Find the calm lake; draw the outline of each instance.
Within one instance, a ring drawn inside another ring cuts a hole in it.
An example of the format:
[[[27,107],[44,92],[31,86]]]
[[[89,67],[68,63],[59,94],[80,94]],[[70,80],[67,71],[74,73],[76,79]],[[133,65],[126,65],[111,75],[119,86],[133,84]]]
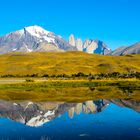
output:
[[[114,100],[101,100],[103,99],[95,101],[88,101],[81,103],[52,102],[16,102],[0,101],[0,140],[94,140],[112,140],[110,139],[117,140],[130,140],[134,139],[135,140],[140,139],[140,102],[137,101],[123,100],[118,99]]]

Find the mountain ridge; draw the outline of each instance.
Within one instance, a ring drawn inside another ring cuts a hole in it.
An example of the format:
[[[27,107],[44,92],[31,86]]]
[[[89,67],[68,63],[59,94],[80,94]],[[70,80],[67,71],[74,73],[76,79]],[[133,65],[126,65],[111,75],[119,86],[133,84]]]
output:
[[[54,52],[76,51],[82,51],[93,54],[95,53],[102,54],[107,54],[105,53],[111,49],[107,49],[106,45],[101,41],[99,40],[90,40],[88,39],[84,42],[80,39],[75,40],[74,36],[71,35],[68,42],[59,35],[57,35],[54,33],[46,30],[39,26],[36,25],[32,26],[26,27],[20,30],[7,34],[4,36],[0,37],[0,54],[3,54],[11,52]]]
[[[25,27],[24,29],[13,32],[9,33],[11,34],[7,34],[4,36],[0,37],[0,54],[2,54],[12,52],[32,52],[37,51],[35,50],[40,47],[43,48],[47,47],[45,46],[46,44],[51,46],[52,50],[54,48],[58,48],[54,50],[60,51],[62,50],[71,51],[75,50],[76,51],[77,49],[69,44],[62,38],[59,36],[58,36],[51,32],[45,30],[41,27],[34,25],[36,26]]]
[[[72,33],[69,37],[68,42],[59,35],[56,35],[56,34],[41,27],[37,25],[35,25],[33,26],[24,27],[23,29],[12,32],[11,32],[8,34],[1,36],[0,37],[0,54],[3,54],[11,52],[24,52],[28,53],[33,52],[57,52],[76,51],[82,51],[91,54],[111,55],[117,56],[121,55],[134,54],[140,54],[140,42],[133,44],[135,45],[120,47],[113,51],[102,41],[101,40],[89,39],[83,40],[79,38],[75,38],[75,37]]]
[[[134,44],[133,45],[120,47],[110,53],[109,55],[120,56],[130,54],[140,54],[140,42],[138,42]]]

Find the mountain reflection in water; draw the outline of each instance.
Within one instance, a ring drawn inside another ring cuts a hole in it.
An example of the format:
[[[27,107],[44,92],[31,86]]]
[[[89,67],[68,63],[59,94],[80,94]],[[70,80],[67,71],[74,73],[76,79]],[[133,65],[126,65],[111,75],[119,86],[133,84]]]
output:
[[[123,100],[119,99],[113,100],[101,100],[94,101],[88,101],[81,103],[76,103],[54,102],[16,102],[0,101],[0,139],[43,139],[58,139],[82,139],[80,138],[89,139],[131,139],[140,139],[140,114],[139,116],[140,108],[140,102],[136,101]],[[28,129],[28,134],[24,133],[22,135],[18,134],[18,137],[16,137],[18,132],[15,131]],[[61,128],[62,130],[56,128],[61,126],[65,126],[65,128]],[[14,128],[15,134],[9,134]],[[108,135],[107,129],[113,134]],[[83,128],[83,123],[87,127]],[[131,121],[128,117],[132,117]],[[75,124],[72,126],[73,120]],[[72,132],[69,136],[70,130]],[[42,130],[43,134],[39,131]],[[52,132],[56,132],[53,135]],[[29,134],[33,134],[30,136],[29,138]],[[75,128],[75,133],[73,131]],[[37,136],[34,135],[35,132]],[[122,130],[119,128],[122,127]],[[64,125],[67,124],[67,126]]]

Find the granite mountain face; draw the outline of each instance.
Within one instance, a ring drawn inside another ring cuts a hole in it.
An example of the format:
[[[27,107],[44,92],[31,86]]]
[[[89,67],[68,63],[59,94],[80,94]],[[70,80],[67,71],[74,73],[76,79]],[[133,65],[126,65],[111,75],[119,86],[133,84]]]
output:
[[[75,46],[76,47],[78,51],[83,51],[87,53],[94,54],[99,54],[106,55],[110,53],[111,52],[111,48],[110,50],[105,43],[99,40],[86,39],[84,42],[80,39],[75,39],[74,35],[70,35],[69,39],[69,43],[71,46]]]

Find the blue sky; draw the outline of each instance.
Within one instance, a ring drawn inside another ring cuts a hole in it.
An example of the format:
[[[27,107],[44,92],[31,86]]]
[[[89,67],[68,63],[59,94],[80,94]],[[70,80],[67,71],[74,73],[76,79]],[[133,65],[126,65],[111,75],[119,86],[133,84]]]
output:
[[[120,46],[125,45],[130,45],[139,41],[140,41],[140,9],[139,11],[140,4],[140,0],[1,0],[0,7],[0,35],[3,35],[9,32],[17,30],[27,26],[35,25],[39,25],[62,36],[66,39],[72,33],[77,37],[84,39],[88,38],[93,39],[99,39],[104,41],[110,48],[114,49]]]

